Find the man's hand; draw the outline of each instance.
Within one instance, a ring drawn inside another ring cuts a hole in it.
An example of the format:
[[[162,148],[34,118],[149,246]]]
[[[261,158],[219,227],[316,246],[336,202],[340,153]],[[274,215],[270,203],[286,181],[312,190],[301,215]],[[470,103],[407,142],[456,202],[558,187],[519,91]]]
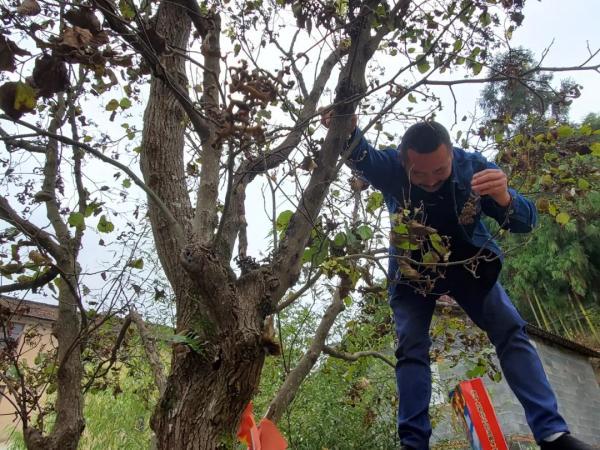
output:
[[[487,169],[476,173],[472,177],[471,185],[473,192],[482,196],[487,195],[491,197],[496,203],[503,207],[507,207],[510,203],[511,197],[508,191],[507,176],[501,169]]]
[[[321,124],[327,128],[329,128],[330,123],[333,116],[333,110],[329,110],[323,113],[321,113]],[[356,114],[353,114],[351,121],[352,125],[352,129],[356,128],[358,120]]]

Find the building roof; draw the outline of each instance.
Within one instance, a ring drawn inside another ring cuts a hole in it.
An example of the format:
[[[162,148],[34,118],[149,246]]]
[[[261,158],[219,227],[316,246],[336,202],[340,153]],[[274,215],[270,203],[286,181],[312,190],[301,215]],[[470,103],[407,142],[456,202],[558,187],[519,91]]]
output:
[[[50,321],[56,321],[58,316],[58,306],[44,303],[4,296],[0,296],[0,305],[8,308],[17,315],[22,317]]]
[[[526,330],[529,335],[536,336],[542,340],[571,350],[589,357],[600,358],[600,352],[588,347],[555,334],[542,329],[532,324],[526,324]]]
[[[559,346],[575,352],[587,357],[600,358],[600,352],[596,350],[540,328],[534,325],[528,323],[526,326],[526,330],[529,335],[547,343]],[[444,295],[439,298],[437,302],[436,309],[438,313],[448,312],[453,315],[460,316],[467,316],[462,309],[451,297]]]

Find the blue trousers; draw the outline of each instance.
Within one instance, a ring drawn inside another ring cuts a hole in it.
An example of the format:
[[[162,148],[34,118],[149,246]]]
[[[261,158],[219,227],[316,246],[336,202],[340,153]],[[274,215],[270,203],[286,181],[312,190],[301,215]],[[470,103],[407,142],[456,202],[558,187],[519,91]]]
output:
[[[470,295],[455,299],[475,324],[485,331],[495,348],[506,380],[524,408],[527,422],[537,442],[554,433],[568,430],[566,423],[558,413],[556,400],[537,353],[529,341],[524,329],[525,322],[520,316],[500,284],[496,282],[488,293],[480,296]],[[420,450],[429,448],[429,439],[432,433],[428,412],[431,395],[431,378],[429,354],[431,343],[429,330],[436,299],[411,293],[406,289],[391,298],[390,304],[393,311],[398,340],[396,374],[399,398],[398,421],[398,432],[402,443]]]

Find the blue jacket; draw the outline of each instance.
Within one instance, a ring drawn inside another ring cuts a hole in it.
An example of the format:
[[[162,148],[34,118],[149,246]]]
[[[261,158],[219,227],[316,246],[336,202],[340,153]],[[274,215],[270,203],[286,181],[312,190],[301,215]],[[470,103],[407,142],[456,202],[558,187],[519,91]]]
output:
[[[360,136],[360,141],[349,157],[350,166],[369,182],[372,186],[382,192],[389,212],[394,213],[401,204],[402,199],[408,198],[410,182],[401,162],[400,153],[397,148],[377,150],[368,143],[358,128],[350,139],[350,143],[356,135]],[[496,220],[503,228],[516,233],[525,233],[532,230],[538,220],[534,203],[509,187],[512,200],[508,207],[501,206],[488,196],[481,197],[480,205],[472,225],[459,225],[463,240],[477,248],[487,248],[502,260],[503,256],[502,252],[481,219],[482,213]],[[471,193],[471,180],[474,173],[487,169],[499,169],[496,165],[488,161],[480,154],[453,147],[453,155],[452,172],[450,177],[455,213],[458,217]],[[389,276],[395,279],[398,273],[396,259],[390,258]],[[390,247],[390,256],[396,251]]]

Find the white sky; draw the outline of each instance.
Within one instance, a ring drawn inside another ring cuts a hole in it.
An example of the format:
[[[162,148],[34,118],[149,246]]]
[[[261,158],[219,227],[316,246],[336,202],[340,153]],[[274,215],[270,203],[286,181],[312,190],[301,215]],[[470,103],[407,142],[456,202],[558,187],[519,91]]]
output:
[[[541,57],[545,49],[550,49],[542,66],[548,67],[579,66],[589,55],[587,48],[588,42],[592,52],[600,47],[600,29],[598,22],[600,15],[600,0],[542,0],[527,0],[524,9],[525,18],[522,26],[515,30],[511,43],[513,47],[521,46],[532,50],[537,58]],[[571,120],[579,121],[590,112],[600,113],[600,73],[587,71],[585,72],[567,72],[555,73],[554,81],[569,77],[584,86],[581,97],[571,105]],[[480,85],[460,85],[455,87],[455,92],[460,104],[463,114],[471,113],[476,104],[481,89]],[[453,112],[447,109],[445,114],[440,115],[440,120],[453,121]],[[595,58],[596,64],[600,63],[600,55]],[[451,96],[446,97],[451,101]]]

